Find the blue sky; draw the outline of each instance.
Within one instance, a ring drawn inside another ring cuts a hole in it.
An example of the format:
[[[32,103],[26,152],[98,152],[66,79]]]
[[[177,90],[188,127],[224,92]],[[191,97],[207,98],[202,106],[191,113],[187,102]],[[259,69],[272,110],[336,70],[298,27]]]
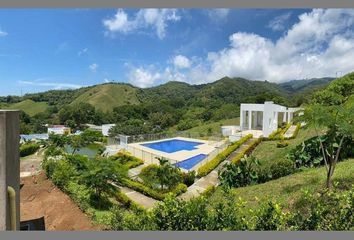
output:
[[[353,38],[354,11],[350,9],[276,9],[256,9],[250,10],[242,9],[0,9],[0,18],[0,96],[57,89],[75,88],[112,81],[127,82],[140,87],[150,87],[172,80],[183,81],[193,84],[199,84],[214,81],[224,76],[237,77],[278,82],[294,79],[329,76],[346,73],[354,69],[354,43]]]

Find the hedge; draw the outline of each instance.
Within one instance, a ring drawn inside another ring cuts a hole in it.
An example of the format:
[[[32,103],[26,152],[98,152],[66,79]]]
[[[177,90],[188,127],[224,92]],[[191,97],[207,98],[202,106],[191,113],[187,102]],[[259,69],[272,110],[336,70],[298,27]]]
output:
[[[296,138],[297,135],[301,126],[301,125],[299,122],[296,126],[296,128],[293,134],[293,136],[285,138],[284,136],[283,136],[290,127],[291,125],[289,122],[284,129],[280,129],[280,128],[275,131],[268,136],[263,138],[263,141],[267,141],[282,140],[287,140]],[[280,136],[281,137],[277,137],[278,133]]]
[[[40,145],[36,143],[27,143],[20,146],[20,157],[24,157],[32,154],[36,152],[40,147]]]
[[[283,138],[287,140],[291,139],[295,139],[297,136],[301,127],[301,125],[299,122],[296,126],[296,128],[292,136],[287,138]]]
[[[250,155],[251,152],[252,154],[252,152],[262,140],[262,138],[258,138],[258,139],[254,141],[241,152],[234,157],[231,161],[233,163],[235,163],[241,160],[244,156],[245,155]]]
[[[145,195],[153,198],[159,200],[164,200],[168,193],[162,193],[151,188],[139,182],[124,178],[121,182],[121,184],[132,189],[137,191]],[[187,187],[184,183],[180,183],[170,192],[177,196],[187,191]]]
[[[139,192],[145,195],[153,198],[158,200],[162,200],[165,198],[165,194],[159,192],[151,188],[150,188],[143,184],[139,182],[125,178],[121,181],[122,185],[123,185]]]
[[[120,191],[117,191],[115,195],[115,199],[122,204],[125,208],[130,209],[137,212],[143,211],[144,209],[143,207],[132,200],[124,193]]]
[[[119,161],[129,169],[134,168],[138,166],[143,164],[144,162],[144,161],[134,156],[133,156],[127,152],[118,152],[118,153],[110,157],[111,159],[116,160],[121,160]]]
[[[229,146],[222,152],[217,155],[217,156],[200,167],[199,167],[197,176],[200,177],[206,176],[208,174],[212,171],[223,161],[233,152],[238,148],[244,143],[254,136],[252,134],[248,134],[248,135],[233,143]]]

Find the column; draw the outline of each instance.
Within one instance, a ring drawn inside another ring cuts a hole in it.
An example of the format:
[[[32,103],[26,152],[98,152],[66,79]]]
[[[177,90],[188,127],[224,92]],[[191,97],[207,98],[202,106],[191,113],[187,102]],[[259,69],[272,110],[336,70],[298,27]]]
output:
[[[252,128],[252,111],[249,111],[249,117],[248,115],[249,119],[249,123],[248,121],[249,125],[249,130],[253,129]]]
[[[15,111],[7,110],[9,111],[0,110],[0,230],[10,230],[10,213],[7,190],[7,187],[10,186],[15,190],[16,194],[16,221],[17,231],[20,227],[20,194],[19,190],[20,186],[20,173],[19,150],[19,112]]]
[[[286,122],[286,118],[287,112],[283,112],[283,122]]]

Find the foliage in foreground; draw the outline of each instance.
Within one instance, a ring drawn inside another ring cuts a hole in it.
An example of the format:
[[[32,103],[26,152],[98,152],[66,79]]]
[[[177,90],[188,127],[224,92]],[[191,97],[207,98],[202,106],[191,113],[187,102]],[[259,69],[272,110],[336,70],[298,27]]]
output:
[[[113,215],[111,223],[112,229],[117,230],[208,230],[354,230],[354,186],[351,190],[342,192],[330,191],[311,196],[305,192],[297,204],[299,205],[296,211],[290,212],[275,201],[270,200],[263,203],[256,209],[250,209],[245,206],[245,202],[237,198],[228,192],[223,193],[224,199],[216,203],[209,203],[207,199],[202,196],[186,202],[175,198],[171,195],[151,211],[144,211],[139,213],[127,212],[117,208],[113,209]]]
[[[32,154],[36,152],[40,147],[41,146],[37,143],[33,143],[29,142],[31,143],[26,143],[21,145],[20,148],[20,157],[24,157]]]

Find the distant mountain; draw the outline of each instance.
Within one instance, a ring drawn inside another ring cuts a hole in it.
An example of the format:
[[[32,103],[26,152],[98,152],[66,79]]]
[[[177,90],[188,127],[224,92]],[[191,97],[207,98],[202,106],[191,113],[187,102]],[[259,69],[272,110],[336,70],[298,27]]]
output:
[[[288,82],[279,84],[271,83],[267,81],[256,81],[239,78],[233,78],[225,77],[214,82],[200,85],[192,85],[182,82],[173,81],[157,86],[149,88],[140,88],[124,83],[109,83],[96,85],[73,90],[54,90],[32,94],[27,94],[22,97],[0,97],[0,102],[7,108],[15,108],[23,110],[32,115],[44,111],[49,106],[54,106],[60,109],[61,107],[69,104],[72,105],[84,102],[89,103],[96,108],[105,112],[119,106],[146,103],[150,103],[154,104],[162,100],[169,101],[174,101],[178,104],[185,104],[193,106],[210,107],[219,107],[225,104],[239,104],[242,102],[262,102],[266,100],[272,100],[281,104],[293,104],[289,99],[292,95],[299,94],[312,90],[324,87],[334,78],[324,78],[304,80],[295,80]]]
[[[315,90],[326,87],[331,81],[335,79],[335,78],[326,77],[324,78],[316,78],[300,80],[293,80],[288,82],[282,83],[279,84],[280,87],[286,91],[293,94],[295,93]]]

